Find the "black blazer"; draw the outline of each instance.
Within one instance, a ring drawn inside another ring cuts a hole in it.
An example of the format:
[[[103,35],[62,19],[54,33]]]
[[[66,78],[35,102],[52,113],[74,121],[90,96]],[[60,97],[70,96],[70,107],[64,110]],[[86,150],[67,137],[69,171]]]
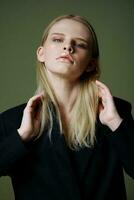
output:
[[[115,103],[119,113],[123,119],[123,121],[117,130],[113,132],[107,127],[101,124],[99,119],[96,126],[96,142],[94,148],[83,148],[78,151],[74,151],[68,148],[65,141],[64,136],[60,134],[59,126],[54,116],[54,119],[51,142],[47,133],[47,127],[44,131],[42,135],[38,140],[25,143],[22,141],[17,131],[20,125],[24,109],[26,104],[21,105],[3,112],[0,116],[0,176],[4,176],[7,175],[11,177],[16,200],[52,200],[56,199],[61,200],[112,200],[117,199],[122,200],[126,200],[126,194],[123,173],[123,167],[130,176],[134,178],[134,122],[131,115],[131,105],[125,101],[115,98]]]

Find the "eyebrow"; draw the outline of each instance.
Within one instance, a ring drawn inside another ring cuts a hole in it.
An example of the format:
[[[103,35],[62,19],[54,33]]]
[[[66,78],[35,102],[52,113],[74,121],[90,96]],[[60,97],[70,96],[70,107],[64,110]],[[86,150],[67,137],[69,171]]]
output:
[[[78,37],[75,37],[77,38],[73,38],[76,39],[80,40],[88,44],[90,43],[86,40],[82,38]],[[53,33],[50,35],[54,35],[65,36],[65,34],[61,33]]]

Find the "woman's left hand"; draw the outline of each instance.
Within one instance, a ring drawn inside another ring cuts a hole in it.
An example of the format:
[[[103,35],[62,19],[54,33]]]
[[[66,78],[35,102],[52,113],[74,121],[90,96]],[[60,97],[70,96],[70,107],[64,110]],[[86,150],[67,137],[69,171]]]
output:
[[[113,98],[109,89],[106,85],[101,82],[97,80],[96,83],[96,84],[98,87],[98,93],[100,101],[99,102],[99,118],[102,124],[106,125],[113,131],[115,131],[119,126],[122,121],[122,119],[119,115],[115,106]]]

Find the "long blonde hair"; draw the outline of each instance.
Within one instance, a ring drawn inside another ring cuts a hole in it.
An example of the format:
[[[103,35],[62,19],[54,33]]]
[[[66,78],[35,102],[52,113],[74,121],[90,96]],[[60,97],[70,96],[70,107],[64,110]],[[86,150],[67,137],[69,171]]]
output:
[[[41,62],[37,61],[38,62],[37,67],[37,87],[36,94],[40,94],[43,90],[44,96],[42,103],[42,110],[40,136],[43,132],[45,125],[47,128],[51,139],[51,133],[53,125],[53,121],[54,115],[59,123],[60,133],[65,135],[66,142],[70,148],[75,149],[86,146],[87,147],[93,146],[95,141],[95,131],[96,119],[98,107],[98,91],[96,86],[95,81],[99,77],[100,73],[99,64],[99,51],[97,39],[96,35],[93,28],[89,22],[81,16],[73,15],[65,15],[57,18],[52,21],[45,30],[42,37],[41,46],[43,46],[46,40],[50,30],[53,25],[59,21],[65,19],[69,19],[74,20],[83,24],[88,28],[92,38],[92,47],[91,51],[92,59],[94,60],[94,64],[93,69],[89,72],[85,72],[81,75],[80,80],[80,90],[72,109],[71,116],[71,121],[68,126],[69,130],[67,133],[65,132],[63,124],[64,124],[63,120],[62,120],[57,101],[56,97],[54,94],[53,90],[50,85],[46,73],[45,64]]]

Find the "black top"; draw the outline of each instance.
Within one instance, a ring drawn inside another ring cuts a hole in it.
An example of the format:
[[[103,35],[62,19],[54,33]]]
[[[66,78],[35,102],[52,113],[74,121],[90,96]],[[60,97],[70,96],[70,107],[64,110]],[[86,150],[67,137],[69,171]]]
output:
[[[34,142],[24,143],[21,139],[17,131],[20,126],[24,108],[25,108],[26,104],[21,105],[3,112],[0,116],[0,176],[9,175],[12,180],[16,200],[90,200],[112,200],[116,199],[121,200],[126,200],[126,194],[123,173],[123,167],[130,176],[134,178],[134,122],[131,115],[131,105],[125,101],[116,98],[115,102],[119,113],[123,119],[122,123],[114,133],[107,127],[101,124],[99,120],[97,121],[96,130],[96,142],[94,148],[83,148],[78,151],[71,150],[67,146],[63,135],[60,134],[58,123],[55,118],[52,131],[52,137],[50,142],[46,129],[40,138]]]

